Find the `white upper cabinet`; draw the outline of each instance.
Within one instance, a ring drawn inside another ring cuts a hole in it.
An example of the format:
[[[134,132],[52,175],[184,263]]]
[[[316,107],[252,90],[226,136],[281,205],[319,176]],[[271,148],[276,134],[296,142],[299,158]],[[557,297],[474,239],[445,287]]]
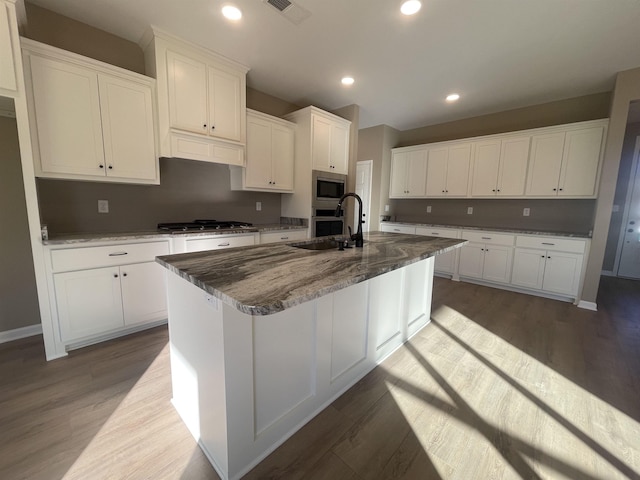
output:
[[[466,197],[468,192],[469,173],[471,157],[471,143],[452,143],[454,144],[428,148],[427,153],[426,197]]]
[[[486,197],[507,196],[511,197],[524,195],[527,166],[529,154],[530,136],[498,138],[476,143],[475,149],[471,195],[475,197]]]
[[[427,164],[426,149],[422,148],[417,150],[398,152],[392,152],[391,169],[390,198],[422,197],[425,195],[426,181],[426,168]]]
[[[0,0],[0,96],[7,96],[12,97],[16,96],[18,88],[16,73],[17,72],[16,63],[17,55],[19,55],[19,44],[15,6],[13,1]]]
[[[34,162],[37,176],[57,178],[128,183],[159,183],[153,108],[153,79],[149,78],[31,41],[24,40],[24,49]]]
[[[592,197],[596,196],[605,128],[604,124],[587,128],[569,129],[562,131],[533,136],[527,186],[527,196],[550,197]]]
[[[314,170],[330,172],[347,175],[348,170],[349,142],[349,134],[350,122],[340,119],[333,118],[314,112],[312,115],[312,165]]]
[[[258,112],[247,110],[247,150],[246,167],[231,167],[231,188],[235,190],[247,190],[293,192],[294,158],[295,124]]]
[[[160,134],[160,156],[181,158],[234,165],[244,166],[246,135],[246,75],[248,68],[234,61],[152,27],[140,42],[144,50],[147,71],[156,76],[158,95],[158,127]]]

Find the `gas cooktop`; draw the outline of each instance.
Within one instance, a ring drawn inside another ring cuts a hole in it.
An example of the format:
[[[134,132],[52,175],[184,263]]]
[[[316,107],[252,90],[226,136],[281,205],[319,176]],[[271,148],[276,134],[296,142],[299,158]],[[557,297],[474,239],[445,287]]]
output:
[[[195,220],[191,222],[163,223],[159,223],[157,226],[158,230],[178,233],[180,232],[199,231],[222,230],[227,229],[248,228],[252,227],[252,223],[233,221],[201,220]]]

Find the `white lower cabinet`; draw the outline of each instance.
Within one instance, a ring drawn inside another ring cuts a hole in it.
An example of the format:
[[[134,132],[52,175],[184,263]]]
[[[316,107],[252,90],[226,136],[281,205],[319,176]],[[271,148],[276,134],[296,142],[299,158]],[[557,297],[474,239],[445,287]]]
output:
[[[289,229],[287,230],[283,230],[263,232],[260,233],[260,244],[279,242],[284,242],[291,241],[302,240],[306,239],[308,235],[306,229],[302,230],[293,230]]]
[[[473,232],[463,231],[462,238],[471,242],[461,248],[458,272],[460,276],[485,280],[498,283],[510,283],[513,254],[514,236],[489,232]]]
[[[256,243],[256,234],[252,233],[246,233],[248,234],[230,235],[217,235],[209,237],[198,237],[186,238],[184,252],[193,252],[209,250],[214,250],[244,246],[255,245]]]
[[[513,285],[571,297],[576,297],[578,293],[585,255],[586,244],[585,240],[560,239],[549,237],[540,237],[536,238],[519,236],[515,252],[512,281]],[[525,247],[539,247],[537,248],[520,248]]]
[[[91,339],[126,331],[132,327],[166,319],[166,290],[164,269],[154,261],[156,256],[170,253],[169,241],[133,244],[120,244],[58,249],[51,249],[51,281],[55,294],[54,316],[57,320],[60,340],[65,345],[76,342],[91,343]]]
[[[436,273],[442,273],[452,275],[456,274],[457,264],[458,252],[459,248],[454,250],[435,256],[435,264],[434,268]],[[460,238],[459,233],[457,229],[438,228],[426,227],[416,227],[416,234],[419,235],[447,238]]]
[[[381,223],[380,228],[381,232],[395,233],[412,234],[416,234],[416,227],[408,225],[399,224],[391,223]]]

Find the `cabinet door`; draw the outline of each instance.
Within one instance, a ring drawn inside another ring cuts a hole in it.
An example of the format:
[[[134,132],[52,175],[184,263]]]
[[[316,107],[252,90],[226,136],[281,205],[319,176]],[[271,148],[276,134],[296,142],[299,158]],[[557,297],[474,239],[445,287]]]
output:
[[[509,283],[511,276],[511,270],[513,255],[513,248],[509,247],[492,245],[485,245],[484,250],[483,278],[490,281],[502,283]]]
[[[544,290],[555,293],[573,296],[577,294],[581,272],[583,259],[583,255],[568,253],[548,251],[546,260],[543,285]]]
[[[331,165],[330,161],[331,151],[331,122],[321,117],[312,115],[312,161],[313,169],[322,171],[333,172],[334,170]]]
[[[120,268],[124,325],[129,326],[167,318],[165,269],[155,262],[140,263],[122,266]]]
[[[604,129],[602,126],[574,131],[570,131],[566,133],[565,145],[558,194],[560,196],[594,196],[596,192],[596,181],[598,173],[601,147]]]
[[[242,108],[242,78],[238,75],[208,66],[208,71],[209,135],[216,137],[240,142],[244,142],[242,129],[243,117],[246,113]]]
[[[526,249],[516,249],[515,251],[512,278],[511,283],[515,285],[533,289],[542,289],[543,284],[544,270],[546,258],[546,252],[542,250]]]
[[[15,32],[16,24],[14,6],[2,1],[0,4],[0,92],[14,94],[17,92],[17,87],[15,61],[15,56],[19,51],[19,47],[17,43],[17,35]]]
[[[255,188],[271,188],[272,154],[272,128],[270,123],[264,120],[256,118],[249,118],[247,124],[247,163],[245,173],[245,186]]]
[[[43,172],[105,176],[104,153],[97,74],[93,71],[74,65],[32,55],[30,59],[39,157]]]
[[[391,161],[390,186],[390,197],[395,198],[406,197],[408,193],[407,188],[407,179],[409,163],[409,152],[398,152],[393,154]]]
[[[501,144],[500,163],[500,167],[498,176],[497,191],[497,196],[519,196],[524,195],[525,190],[530,144],[530,136],[503,139]]]
[[[167,56],[170,127],[203,134],[208,132],[209,128],[207,110],[207,67],[204,63],[168,50]]]
[[[474,163],[472,185],[472,196],[496,196],[498,175],[500,163],[501,140],[490,140],[477,143],[475,149]]]
[[[152,96],[151,87],[106,75],[98,74],[103,132],[106,171],[108,177],[131,178],[149,180],[157,179],[157,161],[155,149],[155,139],[153,117]]]
[[[436,147],[427,150],[427,162],[426,185],[426,196],[431,197],[446,196],[446,191],[447,169],[448,147]]]
[[[333,124],[331,130],[330,165],[335,173],[344,174],[345,176],[348,172],[349,148],[349,127],[344,125]]]
[[[471,143],[456,145],[449,147],[449,151],[447,164],[446,185],[446,196],[450,197],[453,196],[462,197],[467,196],[468,192],[470,163],[471,159]]]
[[[483,278],[484,249],[484,244],[469,243],[460,248],[459,275],[474,278]]]
[[[549,134],[532,136],[530,163],[529,164],[526,194],[530,196],[556,196],[559,180],[564,146],[565,136],[564,132]]]
[[[407,174],[406,178],[407,196],[414,197],[424,197],[426,192],[426,175],[427,165],[426,150],[420,150],[418,151],[413,151],[408,153],[407,163]]]
[[[123,318],[120,279],[118,266],[54,274],[55,293],[58,310],[61,337],[64,342],[71,341],[121,328],[123,324]]]
[[[294,187],[294,131],[289,128],[274,124],[271,131],[272,147],[272,170],[271,177],[273,182],[271,186],[273,189],[285,191],[292,191]]]

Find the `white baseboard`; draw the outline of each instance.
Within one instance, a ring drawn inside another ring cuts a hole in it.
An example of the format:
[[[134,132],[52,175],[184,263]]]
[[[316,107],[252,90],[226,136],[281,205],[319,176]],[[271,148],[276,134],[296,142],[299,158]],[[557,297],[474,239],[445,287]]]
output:
[[[29,326],[11,330],[0,332],[0,344],[24,338],[37,335],[42,334],[42,326],[43,325],[39,324]]]
[[[597,311],[597,304],[593,302],[589,302],[582,300],[580,300],[577,305],[578,308],[580,308],[593,311]]]
[[[609,270],[602,270],[601,273],[602,276],[615,277],[616,275],[613,271]]]

